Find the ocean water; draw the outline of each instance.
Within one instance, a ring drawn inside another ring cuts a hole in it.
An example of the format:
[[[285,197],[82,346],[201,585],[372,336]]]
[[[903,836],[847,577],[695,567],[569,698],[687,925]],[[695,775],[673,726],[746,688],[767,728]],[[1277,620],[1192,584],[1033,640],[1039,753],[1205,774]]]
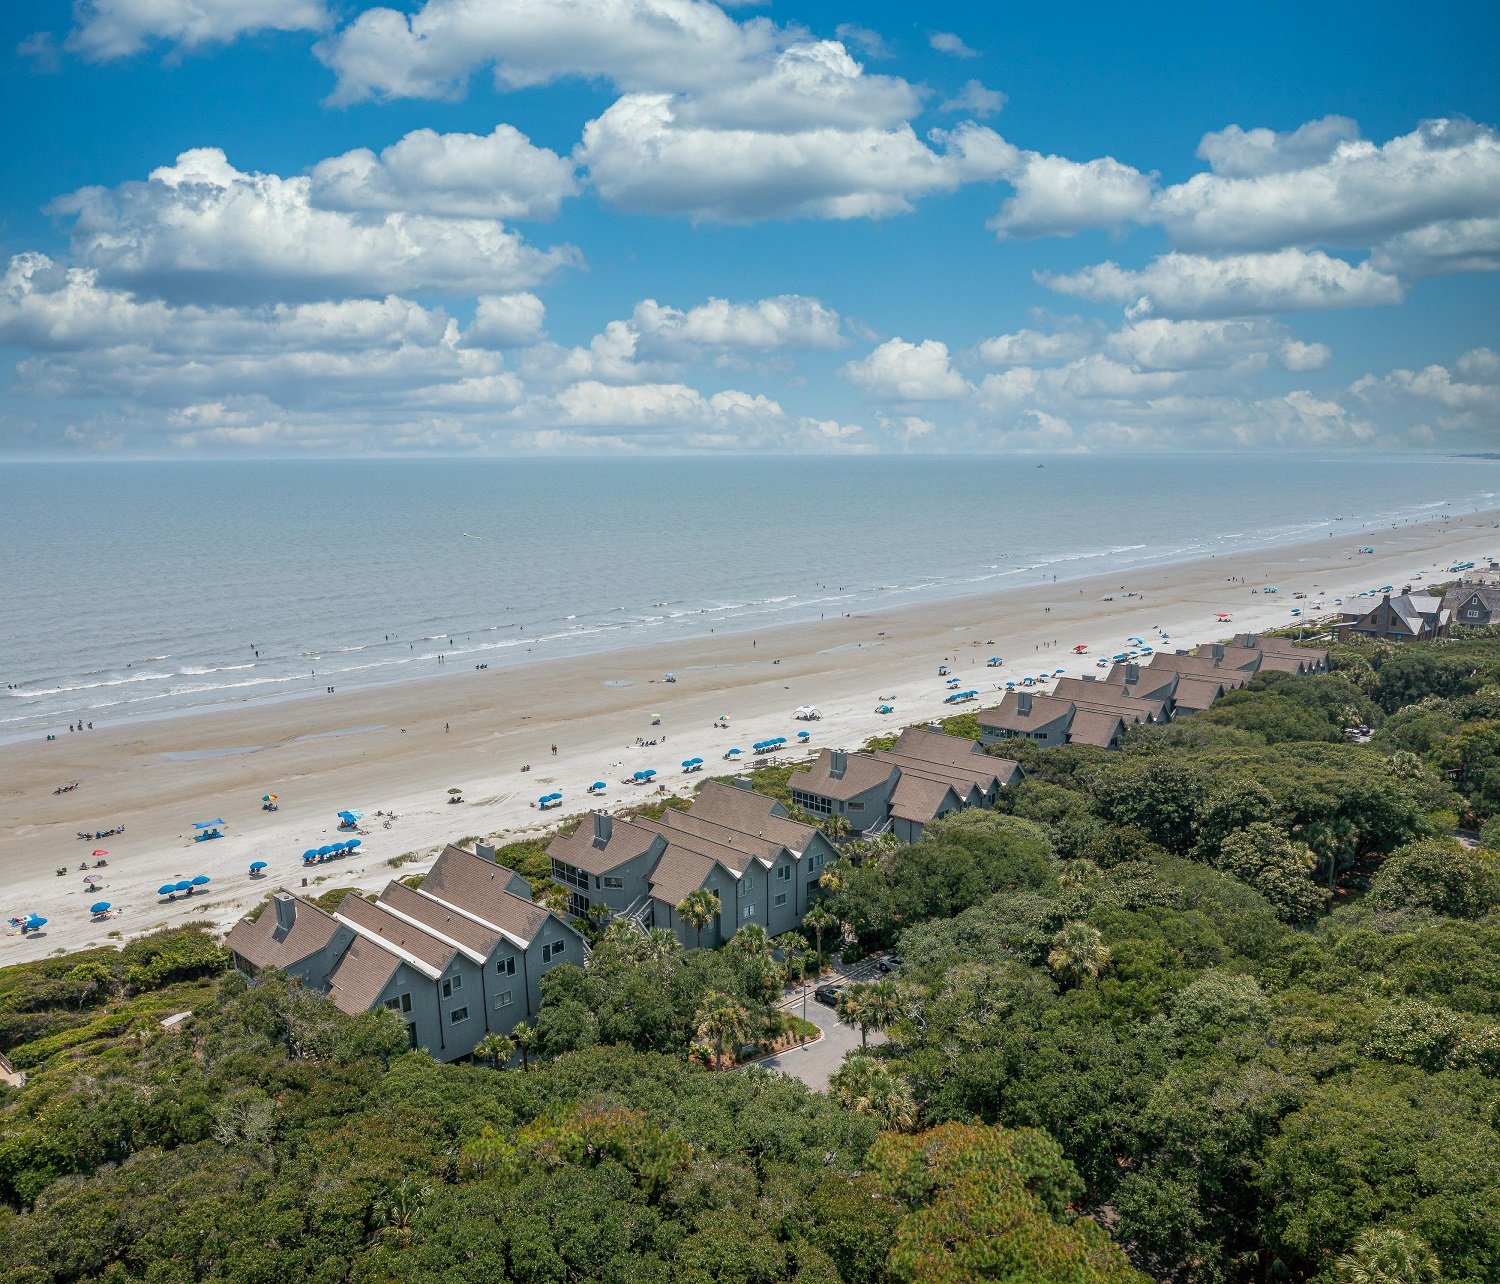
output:
[[[555,657],[974,593],[1319,536],[1388,528],[1391,521],[1491,507],[1500,488],[1500,463],[1469,459],[1195,455],[1191,457],[1015,459],[417,460],[40,464],[0,464],[0,547],[5,555],[0,615],[0,741],[61,730],[80,718],[100,726],[192,710]]]

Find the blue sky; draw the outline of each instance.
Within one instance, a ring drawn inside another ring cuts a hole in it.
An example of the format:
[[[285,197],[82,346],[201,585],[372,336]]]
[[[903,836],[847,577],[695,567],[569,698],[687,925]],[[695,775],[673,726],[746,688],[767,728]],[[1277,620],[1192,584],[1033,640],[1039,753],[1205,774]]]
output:
[[[0,323],[0,453],[24,458],[377,453],[972,452],[1310,448],[1461,450],[1500,448],[1500,102],[1500,13],[1494,5],[998,6],[862,4],[711,5],[703,0],[420,0],[391,8],[323,0],[84,0],[6,6],[4,25]]]

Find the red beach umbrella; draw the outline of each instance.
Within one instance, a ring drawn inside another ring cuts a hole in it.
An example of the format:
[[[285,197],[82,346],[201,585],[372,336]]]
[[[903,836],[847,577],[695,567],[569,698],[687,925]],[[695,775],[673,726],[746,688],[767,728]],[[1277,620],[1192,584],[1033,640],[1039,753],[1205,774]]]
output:
[[[104,857],[109,854],[107,850],[103,849],[94,849],[92,853],[93,857]]]

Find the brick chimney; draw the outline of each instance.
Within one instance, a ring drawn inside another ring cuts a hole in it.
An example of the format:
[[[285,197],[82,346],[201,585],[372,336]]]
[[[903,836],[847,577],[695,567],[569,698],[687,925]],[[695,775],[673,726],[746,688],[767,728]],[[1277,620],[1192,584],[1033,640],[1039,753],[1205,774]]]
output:
[[[278,932],[285,933],[290,931],[294,925],[296,914],[296,898],[285,891],[277,891],[272,898],[276,917]]]
[[[592,814],[593,824],[593,847],[602,848],[608,844],[612,835],[612,817],[608,812],[595,810]]]

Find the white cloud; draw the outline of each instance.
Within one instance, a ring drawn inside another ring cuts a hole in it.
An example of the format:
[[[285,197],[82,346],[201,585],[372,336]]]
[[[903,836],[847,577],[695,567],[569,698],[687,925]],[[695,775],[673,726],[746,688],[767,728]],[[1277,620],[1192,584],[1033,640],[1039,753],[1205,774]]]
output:
[[[460,95],[472,70],[492,63],[497,87],[507,89],[539,85],[564,77],[603,78],[626,90],[717,86],[742,75],[745,62],[773,50],[779,37],[773,25],[763,18],[737,23],[707,0],[510,0],[485,5],[468,0],[428,0],[410,15],[388,8],[369,8],[319,47],[319,56],[339,77],[332,101],[345,104],[368,98],[445,98]]]
[[[1293,131],[1280,133],[1264,128],[1243,129],[1237,125],[1203,135],[1196,154],[1208,163],[1214,172],[1223,177],[1242,178],[1306,168],[1327,161],[1342,144],[1358,140],[1360,133],[1357,123],[1348,117],[1331,115],[1305,124]]]
[[[1276,358],[1285,370],[1296,372],[1305,372],[1325,368],[1332,357],[1332,349],[1321,343],[1308,343],[1292,339],[1288,339],[1276,348]]]
[[[969,113],[982,118],[995,114],[1002,110],[1007,101],[1007,96],[1002,92],[987,88],[978,79],[970,79],[956,95],[942,103],[942,110]]]
[[[1289,370],[1319,369],[1328,361],[1329,350],[1321,344],[1304,344],[1290,338],[1285,327],[1268,319],[1226,320],[1171,320],[1160,318],[1148,318],[1130,322],[1108,337],[1105,348],[1112,356],[1146,369],[1171,370],[1243,368],[1264,368],[1272,358]]]
[[[1284,250],[1272,253],[1237,255],[1215,258],[1178,253],[1162,255],[1140,270],[1128,270],[1110,261],[1064,275],[1040,273],[1037,280],[1053,290],[1095,301],[1128,305],[1131,316],[1216,317],[1400,303],[1405,289],[1395,277],[1379,272],[1367,262],[1355,266],[1317,251]]]
[[[1409,277],[1446,275],[1456,273],[1500,271],[1500,217],[1442,221],[1402,233],[1377,244],[1370,260],[1378,269]]]
[[[555,216],[562,200],[578,191],[572,162],[545,148],[538,148],[511,125],[500,124],[487,136],[462,133],[440,134],[428,128],[412,131],[378,155],[364,147],[319,162],[311,172],[311,202],[320,208],[359,212],[403,212],[455,217],[514,219],[547,219]]]
[[[1500,414],[1500,358],[1493,350],[1481,348],[1465,354],[1455,363],[1459,377],[1441,364],[1431,364],[1418,371],[1398,367],[1385,376],[1365,375],[1351,386],[1351,391],[1367,402],[1375,403],[1403,398],[1418,398],[1433,401],[1452,411],[1484,411]]]
[[[934,32],[929,35],[929,44],[935,51],[959,58],[969,59],[978,56],[976,51],[968,47],[959,35],[948,32]]]
[[[683,118],[695,114],[696,100],[644,94],[624,96],[586,127],[578,155],[602,197],[626,209],[734,223],[774,218],[815,218],[838,219],[885,216],[909,211],[917,197],[996,177],[1010,161],[1015,150],[987,128],[966,122],[950,132],[931,131],[929,148],[906,123],[882,128],[822,126],[779,132],[685,124]]]
[[[1493,129],[1467,121],[1442,119],[1423,122],[1417,130],[1381,145],[1333,136],[1340,131],[1323,128],[1317,144],[1336,143],[1326,158],[1299,168],[1279,168],[1319,149],[1274,143],[1260,150],[1270,161],[1258,169],[1242,155],[1244,136],[1227,149],[1237,175],[1201,174],[1157,194],[1153,213],[1176,245],[1191,249],[1236,250],[1316,245],[1367,247],[1376,240],[1437,222],[1492,217],[1500,201],[1500,138]],[[1225,159],[1218,143],[1209,152]]]
[[[834,349],[844,346],[838,314],[815,299],[796,295],[784,295],[741,304],[715,298],[685,311],[646,299],[635,307],[631,323],[651,351],[668,354],[688,348],[716,348],[761,352],[783,349]]]
[[[905,402],[949,400],[965,396],[971,391],[970,386],[950,364],[948,347],[942,341],[929,339],[915,345],[897,337],[882,344],[864,358],[848,362],[839,372],[876,399]]]
[[[54,203],[54,211],[76,216],[71,235],[75,255],[104,282],[167,298],[218,301],[313,298],[398,291],[467,294],[533,285],[578,258],[569,247],[538,252],[494,220],[444,219],[398,213],[366,218],[312,206],[310,178],[239,172],[216,147],[182,152],[175,164],[154,170],[146,182],[129,182],[112,189],[85,188]]]
[[[76,25],[66,41],[66,47],[95,62],[134,55],[152,41],[165,40],[190,51],[206,44],[231,42],[239,36],[264,31],[320,31],[329,24],[329,15],[322,0],[75,0],[74,13]]]
[[[894,57],[894,53],[883,36],[878,32],[854,23],[841,23],[835,29],[835,36],[847,45],[852,45],[868,58],[882,60]]]
[[[1005,201],[987,226],[1002,236],[1023,238],[1050,235],[1070,235],[1089,228],[1116,228],[1127,221],[1144,219],[1151,204],[1154,178],[1108,157],[1080,163],[1059,156],[1022,152],[1019,164],[1005,175],[1017,190],[1015,196]]]
[[[1077,330],[1044,332],[1033,329],[1024,329],[1019,331],[984,339],[977,344],[973,354],[976,361],[989,365],[1004,366],[1047,364],[1080,356],[1091,350],[1095,342],[1093,336]]]
[[[527,291],[502,295],[481,296],[476,302],[473,322],[464,333],[464,341],[469,345],[494,349],[503,349],[527,346],[541,341],[545,310],[542,300]]]

